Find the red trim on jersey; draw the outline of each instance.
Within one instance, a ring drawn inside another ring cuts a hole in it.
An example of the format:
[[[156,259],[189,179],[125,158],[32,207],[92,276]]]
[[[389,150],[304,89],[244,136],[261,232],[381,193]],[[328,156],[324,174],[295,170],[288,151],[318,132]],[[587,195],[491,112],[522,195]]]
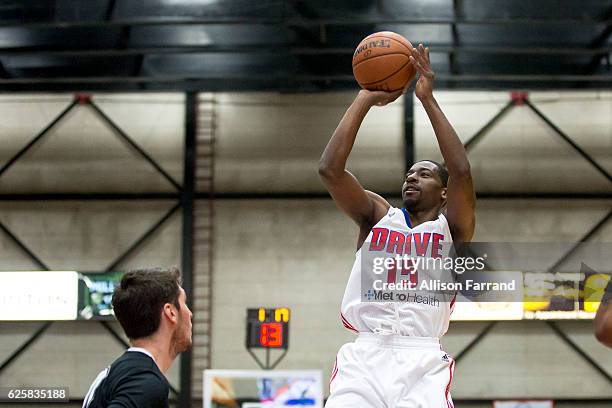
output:
[[[450,304],[451,309],[454,305],[456,300],[457,294],[456,290],[455,293],[450,303]]]
[[[330,380],[330,386],[331,384],[336,377],[338,372],[338,371],[337,367],[335,371],[334,371]]]
[[[455,362],[454,360],[451,360],[451,364],[449,366],[449,381],[446,387],[445,393],[445,397],[447,404],[447,408],[454,408],[453,404],[449,401],[449,395],[450,387],[453,375],[454,368]]]
[[[340,315],[344,327],[352,331],[357,332],[359,331],[355,329],[344,316],[341,312]]]
[[[454,295],[450,303],[450,314],[452,314],[454,310],[454,307],[457,295],[457,291],[455,291]]]
[[[358,331],[351,326],[346,323],[343,322],[344,327],[356,333],[358,333]]]
[[[336,376],[338,371],[337,363],[337,359],[336,357],[334,364],[334,365],[330,379],[329,383],[331,386],[332,381],[334,380]]]

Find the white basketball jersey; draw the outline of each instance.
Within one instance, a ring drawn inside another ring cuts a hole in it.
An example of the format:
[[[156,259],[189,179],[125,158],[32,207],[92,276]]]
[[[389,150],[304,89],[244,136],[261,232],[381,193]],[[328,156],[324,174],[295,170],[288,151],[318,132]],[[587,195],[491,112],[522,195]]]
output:
[[[413,301],[394,302],[374,301],[361,301],[365,287],[362,291],[362,255],[370,257],[378,251],[388,256],[392,253],[403,256],[407,255],[415,259],[438,258],[447,257],[452,247],[452,238],[446,217],[441,213],[436,220],[424,222],[412,229],[406,209],[390,207],[387,213],[371,230],[361,248],[357,251],[355,260],[344,295],[341,308],[341,317],[343,324],[347,329],[357,332],[368,332],[394,334],[406,336],[441,338],[448,329],[450,315],[454,304],[454,294],[450,295],[439,294],[435,296],[415,296]],[[416,275],[410,278],[418,282],[427,278],[432,279],[434,274],[443,275],[447,278],[451,277],[451,270],[423,271],[417,268]],[[395,275],[387,278],[392,280],[396,279]]]

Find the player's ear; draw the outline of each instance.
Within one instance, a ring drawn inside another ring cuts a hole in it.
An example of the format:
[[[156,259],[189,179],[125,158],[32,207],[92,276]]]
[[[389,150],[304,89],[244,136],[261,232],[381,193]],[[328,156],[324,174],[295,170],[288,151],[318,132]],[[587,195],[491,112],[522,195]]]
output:
[[[176,308],[171,304],[169,303],[165,303],[163,309],[163,313],[170,321],[175,322],[178,320],[178,316]]]
[[[444,202],[446,202],[447,198],[447,189],[445,186],[443,189],[442,187],[441,193],[441,197]]]

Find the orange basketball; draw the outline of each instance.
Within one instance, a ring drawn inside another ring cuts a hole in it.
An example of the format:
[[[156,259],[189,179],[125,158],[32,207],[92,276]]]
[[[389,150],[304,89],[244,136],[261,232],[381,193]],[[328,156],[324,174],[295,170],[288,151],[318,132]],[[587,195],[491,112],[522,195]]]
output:
[[[365,89],[372,90],[394,91],[402,89],[415,78],[416,72],[409,59],[412,44],[402,36],[389,30],[372,34],[363,39],[356,48],[352,61],[353,74],[360,86]]]

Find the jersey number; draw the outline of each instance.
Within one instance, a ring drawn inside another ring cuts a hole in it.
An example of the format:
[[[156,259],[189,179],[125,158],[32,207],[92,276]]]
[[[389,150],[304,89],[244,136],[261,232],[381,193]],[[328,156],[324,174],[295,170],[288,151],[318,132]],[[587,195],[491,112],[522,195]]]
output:
[[[411,258],[406,260],[402,260],[399,270],[400,270],[400,278],[404,278],[401,280],[406,280],[410,283],[411,287],[415,288],[418,283],[418,273]],[[387,270],[387,283],[397,283],[397,270],[396,266],[394,266]],[[408,277],[408,279],[405,278]]]

